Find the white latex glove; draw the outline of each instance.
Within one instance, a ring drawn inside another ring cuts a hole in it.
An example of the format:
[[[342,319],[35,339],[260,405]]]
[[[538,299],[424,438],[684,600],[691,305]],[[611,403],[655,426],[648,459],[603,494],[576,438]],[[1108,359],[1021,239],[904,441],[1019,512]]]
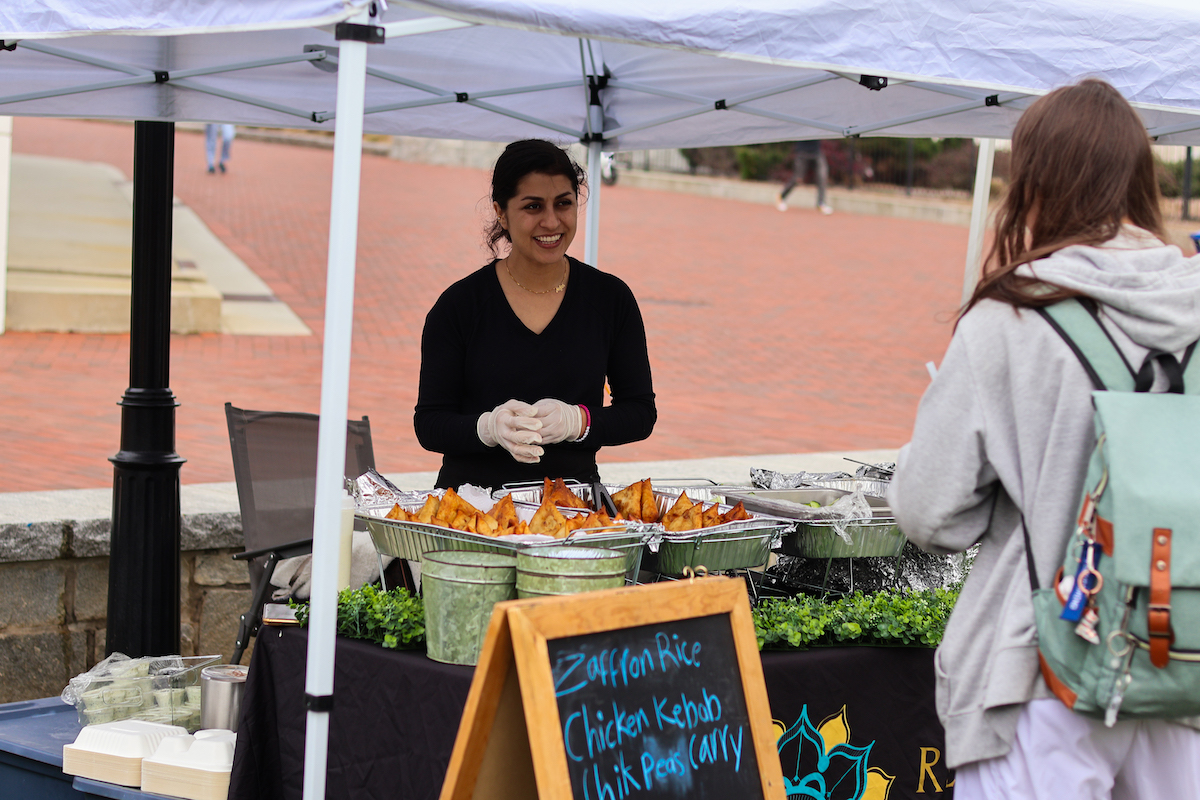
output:
[[[477,436],[488,447],[501,446],[511,454],[516,461],[523,463],[538,463],[544,451],[540,446],[542,438],[538,432],[543,426],[543,422],[536,418],[537,410],[535,406],[513,399],[480,416],[477,422]]]
[[[577,440],[583,429],[583,412],[581,408],[556,399],[548,398],[537,401],[535,405],[537,419],[543,423],[540,431],[542,443],[547,444]]]

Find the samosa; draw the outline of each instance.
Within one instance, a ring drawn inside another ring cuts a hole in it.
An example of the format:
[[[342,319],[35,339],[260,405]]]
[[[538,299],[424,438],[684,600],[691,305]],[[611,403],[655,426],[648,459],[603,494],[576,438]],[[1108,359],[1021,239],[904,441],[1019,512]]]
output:
[[[654,495],[650,479],[648,478],[641,481],[641,518],[643,522],[651,523],[659,521],[659,514],[657,501]]]
[[[639,481],[611,495],[618,516],[631,521],[644,521],[642,515],[642,482]]]
[[[501,500],[496,503],[488,513],[498,524],[500,528],[512,527],[516,522],[518,518],[511,495],[505,495]]]
[[[724,523],[735,521],[751,519],[751,515],[745,510],[743,502],[739,501],[733,508],[721,515],[721,522]]]
[[[545,498],[528,524],[528,533],[547,535],[562,539],[560,532],[566,528],[566,519],[554,504]]]
[[[557,478],[553,483],[549,492],[555,504],[560,507],[588,509],[588,505],[577,495],[569,489],[561,478]]]

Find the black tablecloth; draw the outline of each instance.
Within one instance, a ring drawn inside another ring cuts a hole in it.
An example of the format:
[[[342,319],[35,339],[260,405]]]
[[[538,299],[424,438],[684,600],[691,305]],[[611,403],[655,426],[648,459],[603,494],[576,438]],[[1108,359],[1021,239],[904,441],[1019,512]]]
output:
[[[849,647],[763,654],[764,677],[778,734],[786,731],[781,751],[784,775],[790,782],[823,782],[832,798],[857,798],[855,788],[874,771],[873,785],[891,784],[885,798],[947,798],[951,793],[943,763],[943,731],[934,714],[932,649]],[[474,669],[435,663],[420,652],[386,650],[372,644],[338,638],[336,647],[335,702],[330,721],[327,798],[424,800],[439,794]],[[229,800],[301,800],[305,717],[303,706],[307,632],[297,628],[265,629],[256,643],[244,695]],[[828,748],[842,740],[819,779],[810,777],[818,768],[817,737]]]

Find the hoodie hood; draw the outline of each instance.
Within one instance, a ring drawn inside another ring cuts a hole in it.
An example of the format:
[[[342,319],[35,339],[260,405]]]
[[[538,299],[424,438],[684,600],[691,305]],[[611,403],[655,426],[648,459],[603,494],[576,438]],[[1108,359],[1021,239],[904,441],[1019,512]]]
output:
[[[1017,272],[1057,286],[1077,291],[1104,304],[1107,316],[1136,343],[1144,347],[1176,353],[1200,338],[1200,256],[1185,258],[1178,247],[1165,244],[1145,230],[1127,225],[1117,237],[1099,246],[1073,246],[1065,248],[1044,259],[1019,267]]]

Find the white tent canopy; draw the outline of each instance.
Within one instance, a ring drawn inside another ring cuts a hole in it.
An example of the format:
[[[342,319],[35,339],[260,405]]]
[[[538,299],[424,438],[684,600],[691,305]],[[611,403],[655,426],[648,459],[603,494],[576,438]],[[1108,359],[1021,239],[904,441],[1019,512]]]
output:
[[[1159,143],[1200,144],[1200,72],[1190,68],[1200,31],[1200,11],[1188,0],[1101,3],[1075,0],[1030,4],[1017,0],[769,0],[734,5],[718,0],[674,4],[624,0],[585,4],[568,0],[442,0],[393,4],[386,14],[388,42],[370,47],[364,129],[371,132],[501,141],[537,135],[567,142],[602,133],[610,150],[698,146],[855,135],[1005,137],[1033,96],[1086,75],[1101,74],[1136,104]],[[107,2],[104,17],[34,14],[40,2],[17,0],[0,9],[0,38],[17,47],[0,55],[0,114],[217,121],[287,127],[330,128],[335,105],[337,48],[331,25],[364,4],[328,0],[250,3],[202,2],[198,20],[192,4]],[[599,78],[603,119],[589,117],[589,79]],[[859,84],[863,75],[888,78],[887,88],[873,92]],[[435,15],[482,25],[430,21]]]
[[[318,698],[331,695],[339,497],[347,408],[361,133],[372,132],[499,141],[535,136],[567,141],[588,140],[593,173],[600,149],[684,147],[859,135],[1007,137],[1023,109],[1040,93],[1091,74],[1106,78],[1135,105],[1160,143],[1200,144],[1200,77],[1192,60],[1200,33],[1200,9],[1193,0],[796,0],[660,0],[450,0],[393,3],[381,20],[368,18],[369,0],[111,0],[99,5],[31,0],[5,0],[0,11],[0,115],[220,122],[323,129],[336,125],[322,388],[312,615],[306,692]],[[323,797],[327,713],[310,710],[304,795]],[[385,44],[336,37],[331,26],[348,20],[372,27],[343,31],[350,37],[387,31]],[[594,243],[598,193],[588,203],[589,243]]]

